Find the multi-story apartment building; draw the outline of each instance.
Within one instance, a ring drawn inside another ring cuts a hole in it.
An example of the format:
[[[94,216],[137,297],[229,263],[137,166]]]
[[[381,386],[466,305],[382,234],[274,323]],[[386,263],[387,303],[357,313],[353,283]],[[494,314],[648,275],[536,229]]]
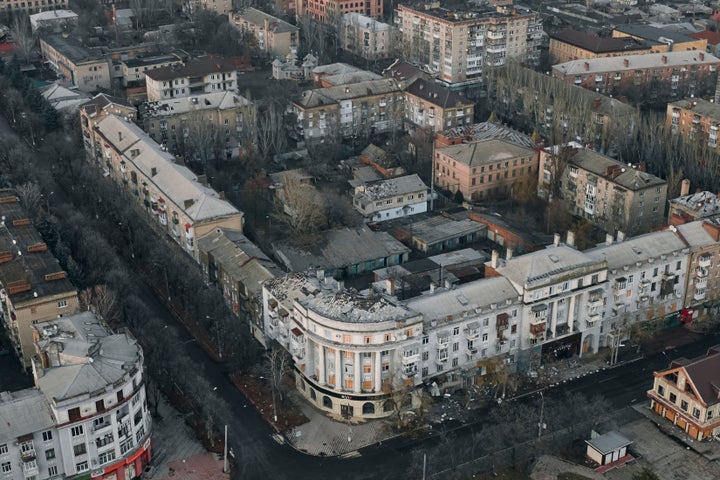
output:
[[[383,14],[383,2],[380,0],[362,0],[358,1],[338,0],[296,0],[296,16],[299,18],[306,16],[322,23],[339,25],[342,20],[343,15],[349,13],[359,13],[372,18],[382,18]]]
[[[427,196],[428,188],[417,174],[404,176],[364,183],[356,186],[353,195],[353,204],[355,208],[364,217],[367,222],[380,222],[422,213],[427,211]]]
[[[631,37],[603,37],[567,28],[556,32],[549,34],[550,39],[549,48],[551,59],[554,63],[563,63],[574,60],[635,54],[651,53],[651,45],[643,40],[638,40]]]
[[[197,240],[201,267],[208,281],[217,284],[223,292],[224,298],[235,315],[249,322],[251,332],[257,340],[266,347],[262,307],[262,283],[282,275],[282,271],[255,245],[240,232],[231,231],[218,228]]]
[[[391,397],[392,392],[417,385],[421,382],[419,365],[424,326],[421,315],[387,296],[365,296],[345,290],[338,291],[338,284],[330,278],[320,279],[303,274],[290,274],[265,283],[263,287],[263,309],[266,335],[282,344],[293,357],[298,392],[318,408],[348,418],[375,418],[391,415],[397,408]]]
[[[184,11],[191,14],[201,9],[210,10],[220,15],[228,15],[232,10],[232,0],[183,0],[182,5]]]
[[[258,48],[272,56],[286,57],[293,49],[297,50],[299,46],[299,28],[253,7],[249,7],[241,11],[231,12],[229,16],[229,23],[241,32],[249,34],[256,40]]]
[[[720,352],[715,348],[711,348],[705,356],[691,360],[679,359],[672,362],[669,368],[655,373],[653,387],[647,394],[651,401],[651,409],[657,414],[670,421],[693,439],[700,441],[720,434],[720,401],[716,386],[720,380]]]
[[[676,102],[668,103],[666,114],[666,126],[673,133],[677,133],[695,140],[706,142],[708,146],[714,148],[718,147],[718,132],[720,129],[720,106],[712,102],[699,98],[687,98]]]
[[[131,105],[126,101],[117,97],[113,97],[102,93],[97,95],[79,107],[80,118],[80,124],[82,132],[84,146],[87,152],[93,152],[100,147],[95,145],[96,138],[94,134],[94,128],[97,123],[108,116],[114,114],[133,121],[137,120],[137,108]]]
[[[301,99],[292,102],[294,112],[297,117],[297,134],[309,141],[343,137],[358,136],[387,132],[401,127],[404,108],[404,96],[397,82],[391,79],[381,79],[333,87],[310,90],[303,92]]]
[[[343,14],[340,31],[341,45],[343,49],[351,53],[367,60],[375,60],[388,58],[394,55],[394,48],[392,44],[392,26],[365,15],[355,12]]]
[[[667,182],[642,170],[639,166],[630,166],[589,149],[568,146],[561,148],[555,147],[541,151],[538,184],[538,195],[544,198],[549,198],[555,193],[566,202],[570,213],[584,218],[611,233],[618,231],[631,235],[647,232],[652,228],[664,223],[664,212],[667,193]]]
[[[707,48],[707,40],[702,38],[693,38],[666,28],[659,28],[654,26],[643,24],[625,24],[615,26],[611,37],[618,38],[629,37],[649,43],[652,47],[652,53],[664,52],[691,51],[705,52]]]
[[[682,182],[683,188],[687,191],[681,192],[681,196],[669,201],[670,208],[668,216],[668,223],[671,225],[679,225],[701,219],[708,219],[720,215],[720,196],[708,191],[702,191],[692,194],[688,194],[690,182],[687,179]]]
[[[154,55],[138,56],[125,60],[121,62],[122,78],[122,84],[125,88],[130,85],[137,85],[145,82],[145,71],[180,64],[182,63],[182,59],[176,54],[170,54],[168,55]]]
[[[93,92],[103,89],[111,89],[111,74],[109,61],[99,53],[86,48],[73,38],[66,38],[59,35],[49,35],[40,38],[40,49],[43,57],[58,75],[60,81],[64,86],[75,87],[84,92]]]
[[[405,88],[405,120],[414,126],[422,128],[428,128],[433,132],[469,124],[474,121],[474,102],[463,95],[437,83],[422,79],[418,79]]]
[[[693,309],[685,312],[685,319],[704,317],[711,312],[712,303],[720,297],[720,222],[717,216],[712,218],[686,223],[675,227],[689,247],[688,270],[685,282],[683,306]]]
[[[629,336],[628,327],[633,324],[677,314],[684,307],[683,300],[685,296],[686,279],[688,275],[689,248],[684,239],[673,229],[668,229],[614,242],[613,237],[609,235],[606,244],[584,252],[598,261],[605,260],[608,268],[607,301],[599,310],[604,325],[603,332],[624,338]],[[611,346],[611,339],[606,334],[604,346]]]
[[[23,367],[27,369],[31,368],[31,359],[35,352],[32,331],[34,323],[40,322],[76,312],[79,308],[77,292],[34,226],[13,190],[0,190],[0,215],[3,219],[0,223],[0,299],[4,326],[10,340],[21,361]]]
[[[186,61],[180,65],[175,65],[149,70],[145,72],[147,94],[148,101],[155,101],[181,97],[186,97],[199,94],[226,91],[236,92],[238,87],[237,80],[237,68],[231,61],[221,58],[206,57]]]
[[[47,32],[59,33],[63,31],[71,31],[77,25],[78,15],[74,12],[70,10],[55,9],[49,10],[45,9],[37,13],[29,15],[32,32],[34,33],[40,30]]]
[[[537,177],[538,168],[538,151],[500,139],[488,139],[435,148],[433,158],[433,173],[435,186],[454,192],[460,191],[464,198],[476,200],[508,194],[515,183]]]
[[[522,353],[521,365],[525,368],[537,366],[544,357],[556,358],[597,352],[600,345],[602,310],[605,303],[605,284],[607,280],[607,262],[603,259],[598,259],[576,250],[569,245],[560,244],[558,234],[555,243],[547,248],[516,257],[507,258],[502,262],[494,250],[492,261],[486,264],[486,276],[503,276],[509,280],[522,300],[520,316],[518,346]]]
[[[434,147],[439,148],[447,146],[461,144],[465,142],[481,141],[494,139],[503,140],[514,145],[534,149],[536,146],[535,142],[527,135],[499,123],[491,122],[483,122],[474,124],[447,129],[435,134]]]
[[[208,147],[222,147],[227,155],[237,154],[237,150],[244,142],[252,137],[255,127],[255,105],[243,97],[232,92],[218,92],[145,103],[141,105],[142,126],[152,139],[166,147],[170,152],[178,154],[184,152],[185,144],[189,136],[199,136],[208,142]]]
[[[665,83],[672,92],[676,90],[685,91],[701,90],[703,82],[709,82],[720,64],[720,59],[702,51],[672,51],[672,52],[632,55],[574,60],[552,66],[552,74],[554,78],[591,90],[598,90],[602,92],[610,92],[632,86],[639,86],[660,88]]]
[[[455,11],[440,7],[438,2],[424,6],[399,5],[397,11],[397,24],[402,36],[401,55],[405,60],[418,63],[435,73],[442,82],[460,84],[482,81],[483,67],[503,66],[508,58],[517,58],[529,64],[536,64],[539,59],[539,50],[543,32],[540,16],[534,12],[516,7],[498,7],[494,10]]]
[[[35,388],[0,395],[0,418],[4,419],[0,435],[0,464],[3,479],[14,480],[68,478],[95,478],[107,480],[139,478],[151,458],[151,421],[145,394],[142,351],[137,342],[126,333],[113,333],[89,311],[80,314],[34,325],[36,355],[32,358]]]
[[[0,14],[19,14],[26,13],[30,14],[49,10],[68,9],[68,0],[38,0],[37,2],[33,2],[22,0],[0,0]]]
[[[175,158],[133,123],[113,114],[99,121],[93,130],[95,150],[86,152],[104,170],[105,174],[126,188],[142,210],[152,219],[151,223],[178,243],[195,259],[199,258],[195,240],[218,228],[224,228],[235,231],[243,231],[243,214],[234,207],[185,166],[175,163]]]

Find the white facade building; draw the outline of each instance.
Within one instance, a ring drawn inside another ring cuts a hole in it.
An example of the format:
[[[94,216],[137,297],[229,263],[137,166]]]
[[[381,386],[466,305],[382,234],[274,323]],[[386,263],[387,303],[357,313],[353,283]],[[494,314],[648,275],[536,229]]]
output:
[[[417,174],[366,183],[356,186],[353,195],[353,205],[365,218],[369,222],[385,221],[426,212],[427,208],[427,196],[428,188]]]
[[[151,458],[151,420],[144,387],[142,350],[135,340],[125,333],[114,334],[90,312],[36,324],[35,329],[37,355],[32,359],[36,388],[0,395],[0,419],[4,420],[0,433],[0,478],[10,480],[65,478],[80,476],[111,480],[133,479],[139,477]]]

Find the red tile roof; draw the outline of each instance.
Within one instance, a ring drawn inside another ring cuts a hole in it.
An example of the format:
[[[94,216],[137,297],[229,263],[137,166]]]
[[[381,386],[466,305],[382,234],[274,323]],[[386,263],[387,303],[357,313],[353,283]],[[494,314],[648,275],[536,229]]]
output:
[[[707,40],[708,44],[713,45],[720,44],[720,33],[707,30],[689,34],[690,37],[701,40],[703,39]]]

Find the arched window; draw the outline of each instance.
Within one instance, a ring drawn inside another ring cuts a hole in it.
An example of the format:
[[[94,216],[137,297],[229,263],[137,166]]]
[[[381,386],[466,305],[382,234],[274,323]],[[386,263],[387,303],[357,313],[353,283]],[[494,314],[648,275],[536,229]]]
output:
[[[371,415],[375,413],[375,407],[373,403],[371,402],[367,402],[363,404],[362,409],[362,414],[365,415]]]
[[[328,408],[332,408],[333,404],[332,405],[332,400],[327,396],[323,396],[322,403],[323,403],[323,407]]]
[[[316,394],[314,389],[311,389],[310,392],[310,396],[312,400],[316,400]]]

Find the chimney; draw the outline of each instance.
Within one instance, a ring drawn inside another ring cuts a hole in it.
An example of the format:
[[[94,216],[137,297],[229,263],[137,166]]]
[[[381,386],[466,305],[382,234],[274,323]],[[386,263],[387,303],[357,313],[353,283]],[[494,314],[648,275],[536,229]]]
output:
[[[705,58],[704,52],[700,52],[699,55],[699,60],[704,62]]]
[[[555,232],[554,237],[553,245],[557,247],[560,243],[560,234]]]
[[[386,281],[386,290],[388,294],[393,295],[395,294],[395,280],[392,278],[387,278]]]
[[[661,60],[663,64],[667,64],[667,60],[668,60],[666,55],[663,55],[661,58]]]
[[[616,240],[617,242],[621,242],[624,241],[625,235],[625,233],[621,231],[618,231],[616,236]]]
[[[599,98],[597,98],[593,100],[593,108],[599,108],[602,104],[602,100]]]
[[[567,245],[572,247],[576,246],[573,244],[575,243],[574,232],[571,230],[570,229],[567,233],[566,242]]]
[[[122,142],[122,132],[118,132],[118,137],[120,142]]]
[[[629,67],[629,59],[625,58],[623,62],[625,67]]]
[[[498,267],[499,259],[499,252],[493,248],[492,252],[491,263],[492,268],[496,269]]]
[[[613,235],[609,233],[606,233],[606,235],[605,244],[608,246],[613,244],[613,239],[614,241]]]
[[[690,180],[686,178],[682,180],[681,185],[680,196],[686,196],[689,194],[690,188]]]
[[[224,200],[226,199],[224,191],[219,191],[218,194],[219,199]]]
[[[720,228],[713,222],[705,220],[702,225],[704,230],[713,238],[716,242],[720,240]]]
[[[513,255],[513,251],[512,248],[507,248],[506,253],[506,260],[511,260]]]
[[[207,178],[206,174],[200,174],[202,175],[198,175],[197,178],[198,183],[203,184],[201,185],[207,186]]]
[[[151,177],[155,177],[153,176],[157,175],[157,168],[155,167],[151,167]]]
[[[432,294],[434,294],[436,287],[436,286],[435,282],[431,282],[429,286],[429,292]]]
[[[585,62],[584,65],[584,67],[585,71],[589,71],[590,70],[590,66],[589,62]]]

